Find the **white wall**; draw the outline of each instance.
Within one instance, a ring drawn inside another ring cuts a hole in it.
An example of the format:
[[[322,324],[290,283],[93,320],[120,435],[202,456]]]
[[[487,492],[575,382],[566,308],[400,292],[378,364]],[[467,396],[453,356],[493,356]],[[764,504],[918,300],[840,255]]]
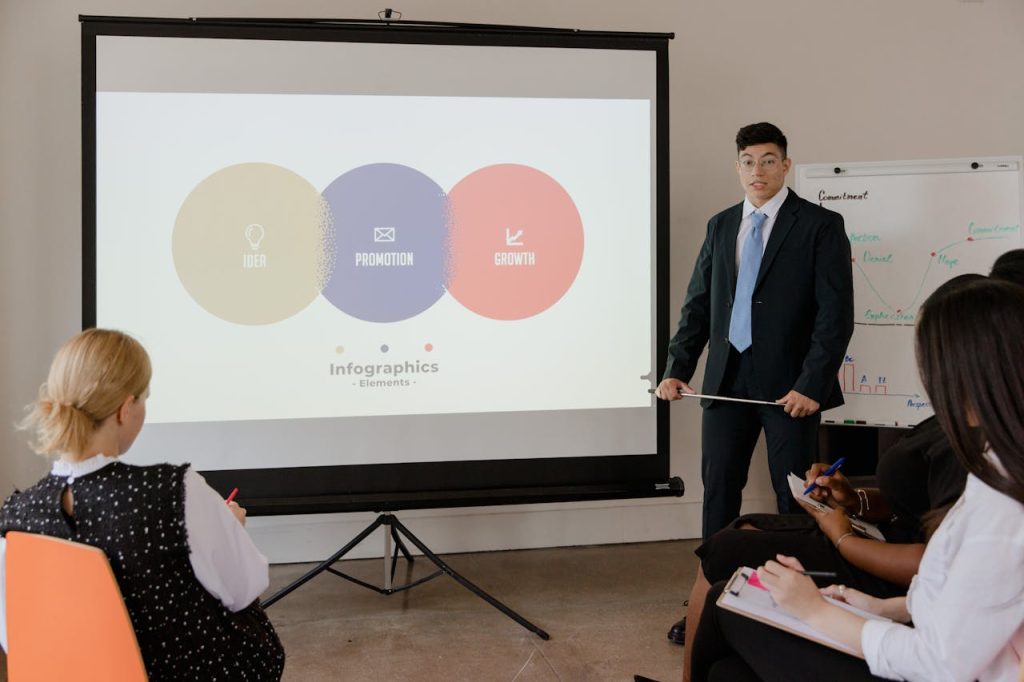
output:
[[[742,198],[732,165],[735,129],[754,120],[773,120],[788,134],[795,163],[1023,154],[1024,1],[1018,0],[777,0],[769,3],[746,0],[518,0],[511,2],[472,0],[418,0],[399,7],[406,19],[645,31],[676,32],[671,51],[672,328],[708,216]],[[118,0],[0,0],[0,423],[11,425],[34,395],[56,346],[80,328],[80,14],[139,16],[289,16],[372,18],[383,4],[354,0]],[[691,403],[672,407],[672,473],[685,479],[688,491],[682,499],[409,512],[400,517],[438,552],[636,541],[698,536],[700,531],[699,410]],[[371,514],[251,520],[253,535],[273,560],[320,560],[347,541],[372,518]],[[0,495],[33,482],[47,465],[29,453],[23,435],[0,427]],[[746,498],[748,509],[772,508],[763,450],[758,452]],[[379,555],[381,543],[377,538],[353,556]]]

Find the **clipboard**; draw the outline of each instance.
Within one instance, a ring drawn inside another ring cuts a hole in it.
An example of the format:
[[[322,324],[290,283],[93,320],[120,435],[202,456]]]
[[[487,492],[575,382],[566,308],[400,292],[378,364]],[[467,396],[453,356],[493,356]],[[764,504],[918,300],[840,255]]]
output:
[[[776,604],[767,590],[750,584],[749,578],[756,570],[748,567],[740,567],[735,572],[715,604],[722,608],[753,619],[789,633],[856,657],[865,658],[845,645],[831,638],[792,615]],[[870,613],[840,601],[825,597],[828,602],[868,620],[891,622],[888,618]]]
[[[791,493],[796,500],[804,502],[810,506],[823,512],[831,511],[830,507],[803,493],[805,482],[793,473],[788,474],[788,481]],[[885,537],[876,525],[859,519],[850,518],[852,529],[862,536],[877,540],[882,542],[886,542]]]

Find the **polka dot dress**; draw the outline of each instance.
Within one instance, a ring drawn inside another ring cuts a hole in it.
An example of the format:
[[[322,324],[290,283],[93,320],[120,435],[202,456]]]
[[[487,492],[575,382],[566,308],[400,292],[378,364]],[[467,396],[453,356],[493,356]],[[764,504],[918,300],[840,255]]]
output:
[[[184,501],[184,475],[187,467],[163,464],[143,467],[115,462],[80,478],[49,475],[27,491],[13,494],[0,510],[0,533],[15,530],[58,537],[98,547],[107,554],[133,624],[150,680],[279,680],[283,672],[284,650],[271,624],[257,602],[234,614],[200,585],[190,565]],[[66,485],[74,492],[74,515],[69,517],[62,508],[61,497]]]

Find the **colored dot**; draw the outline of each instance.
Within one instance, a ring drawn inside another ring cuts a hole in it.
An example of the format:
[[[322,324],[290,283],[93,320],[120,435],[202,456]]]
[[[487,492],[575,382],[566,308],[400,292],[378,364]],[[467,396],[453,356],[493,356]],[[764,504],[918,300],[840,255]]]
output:
[[[389,346],[386,344],[382,344],[380,348],[381,352],[386,353],[389,351]]]
[[[936,252],[932,251],[934,252],[931,252],[931,256],[933,257],[936,256]]]
[[[426,343],[424,347],[425,351],[430,352],[434,349],[434,345],[430,343]]]
[[[974,238],[973,237],[969,237],[968,236],[967,241],[974,241]]]
[[[337,354],[342,354],[346,351],[345,350],[344,346],[340,345],[338,345],[335,350]]]

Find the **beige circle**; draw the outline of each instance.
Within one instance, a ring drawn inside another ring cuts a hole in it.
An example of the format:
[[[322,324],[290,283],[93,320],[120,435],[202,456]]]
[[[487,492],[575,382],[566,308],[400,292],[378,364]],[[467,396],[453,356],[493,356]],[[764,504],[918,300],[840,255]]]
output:
[[[286,168],[266,163],[246,163],[227,167],[202,180],[184,201],[177,216],[172,239],[173,259],[179,278],[191,297],[208,312],[226,321],[247,325],[261,325],[282,321],[307,307],[319,295],[330,275],[329,213],[320,193],[305,179]]]

